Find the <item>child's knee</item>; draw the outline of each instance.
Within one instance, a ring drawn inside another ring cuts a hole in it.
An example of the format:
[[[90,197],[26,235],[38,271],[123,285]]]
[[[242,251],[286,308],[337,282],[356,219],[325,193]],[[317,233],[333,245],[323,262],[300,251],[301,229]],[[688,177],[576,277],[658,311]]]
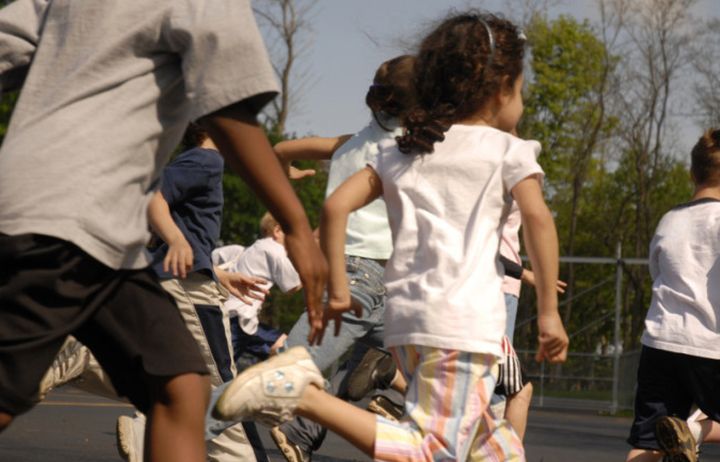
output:
[[[2,412],[0,412],[0,432],[4,431],[10,424],[13,420],[13,416],[9,414]]]

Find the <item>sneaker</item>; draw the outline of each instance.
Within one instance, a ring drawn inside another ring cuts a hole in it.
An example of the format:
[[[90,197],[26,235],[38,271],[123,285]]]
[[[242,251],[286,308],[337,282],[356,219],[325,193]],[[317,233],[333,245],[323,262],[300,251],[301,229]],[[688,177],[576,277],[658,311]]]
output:
[[[350,400],[357,401],[362,399],[370,392],[375,389],[384,389],[389,388],[396,373],[396,367],[393,358],[387,353],[375,348],[370,348],[363,357],[359,364],[353,371],[348,379],[347,386],[347,395]]]
[[[125,416],[120,416],[117,421],[116,428],[116,435],[118,452],[122,459],[128,462],[143,462],[144,441],[145,419],[144,414],[136,413],[135,417]]]
[[[403,407],[397,405],[382,395],[376,396],[368,403],[367,410],[371,412],[379,415],[389,420],[398,422],[401,419],[404,413]]]
[[[249,368],[232,380],[219,398],[213,410],[213,415],[222,420],[256,420],[269,426],[274,426],[293,418],[293,413],[306,386],[313,384],[320,389],[324,389],[324,379],[305,347],[293,347],[285,352]]]
[[[311,458],[310,454],[304,451],[297,445],[291,442],[282,431],[279,426],[276,426],[271,429],[270,434],[273,440],[287,462],[310,462]]]
[[[664,453],[663,462],[697,462],[697,456],[696,443],[685,420],[674,417],[665,416],[659,419],[656,424],[655,429],[655,435],[659,445]]]

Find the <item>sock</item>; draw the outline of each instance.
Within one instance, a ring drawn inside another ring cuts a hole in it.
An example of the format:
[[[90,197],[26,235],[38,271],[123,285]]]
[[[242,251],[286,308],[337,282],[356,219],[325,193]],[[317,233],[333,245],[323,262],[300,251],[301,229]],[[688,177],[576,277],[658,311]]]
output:
[[[687,422],[689,429],[698,447],[701,443],[702,437],[702,429],[701,424],[697,421],[692,420]]]

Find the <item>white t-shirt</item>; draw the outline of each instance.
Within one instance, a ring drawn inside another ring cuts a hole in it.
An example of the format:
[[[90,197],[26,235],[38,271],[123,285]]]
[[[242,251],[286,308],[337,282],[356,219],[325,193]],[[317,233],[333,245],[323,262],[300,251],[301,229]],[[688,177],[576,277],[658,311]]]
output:
[[[381,178],[393,237],[394,251],[385,269],[385,284],[387,291],[385,326],[385,345],[390,346],[409,344],[492,354],[502,358],[501,341],[505,331],[506,308],[501,290],[503,270],[498,258],[500,234],[512,202],[510,191],[518,182],[532,175],[542,175],[542,168],[535,162],[541,146],[535,141],[525,141],[493,128],[482,126],[453,125],[446,133],[444,142],[435,144],[435,153],[423,155],[404,155],[394,145],[382,150],[373,167]]]
[[[39,233],[70,241],[110,268],[141,268],[150,263],[144,248],[149,240],[147,208],[161,170],[181,138],[188,122],[253,96],[277,92],[276,78],[255,21],[249,0],[136,0],[79,1],[75,0],[17,0],[0,10],[0,78],[4,89],[24,83],[0,152],[0,232],[7,234]]]
[[[720,359],[720,201],[709,199],[700,199],[674,208],[665,214],[659,223],[650,245],[649,267],[653,283],[651,304],[645,320],[645,331],[641,339],[642,344],[657,349],[711,359]]]
[[[244,246],[236,244],[232,244],[216,248],[212,251],[211,256],[212,262],[214,266],[219,266],[223,269],[232,268],[236,265],[237,261],[245,250]]]
[[[380,198],[362,208],[355,211],[349,215],[346,231],[345,254],[367,258],[386,260],[392,252],[392,242],[385,202]],[[349,177],[361,170],[377,156],[379,151],[378,143],[383,141],[392,140],[403,132],[399,127],[390,132],[386,131],[378,125],[374,119],[368,125],[339,147],[333,155],[331,161],[326,192],[326,198],[341,184]],[[391,121],[387,123],[388,128],[397,126]]]
[[[238,272],[248,275],[262,278],[268,281],[266,288],[270,289],[275,283],[284,292],[297,288],[301,285],[299,276],[288,257],[285,248],[273,239],[268,237],[257,240],[251,246],[247,247],[237,260],[234,266],[225,269],[231,272]],[[255,300],[249,305],[231,295],[222,308],[229,314],[237,313],[241,327],[247,334],[252,335],[257,331],[258,323],[258,314],[262,306],[262,301]]]

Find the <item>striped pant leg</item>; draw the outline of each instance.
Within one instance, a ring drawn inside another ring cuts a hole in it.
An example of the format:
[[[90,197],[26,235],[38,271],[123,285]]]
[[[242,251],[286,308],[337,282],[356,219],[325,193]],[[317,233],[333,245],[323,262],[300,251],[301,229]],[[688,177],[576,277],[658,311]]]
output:
[[[401,371],[409,381],[405,407],[408,418],[404,422],[394,423],[378,417],[374,459],[384,461],[413,461],[482,460],[522,460],[522,445],[510,427],[497,422],[487,405],[496,382],[492,373],[497,359],[491,355],[439,349],[421,346],[403,346],[392,350]],[[513,452],[519,451],[520,458],[511,459]],[[493,432],[485,436],[484,431]]]

